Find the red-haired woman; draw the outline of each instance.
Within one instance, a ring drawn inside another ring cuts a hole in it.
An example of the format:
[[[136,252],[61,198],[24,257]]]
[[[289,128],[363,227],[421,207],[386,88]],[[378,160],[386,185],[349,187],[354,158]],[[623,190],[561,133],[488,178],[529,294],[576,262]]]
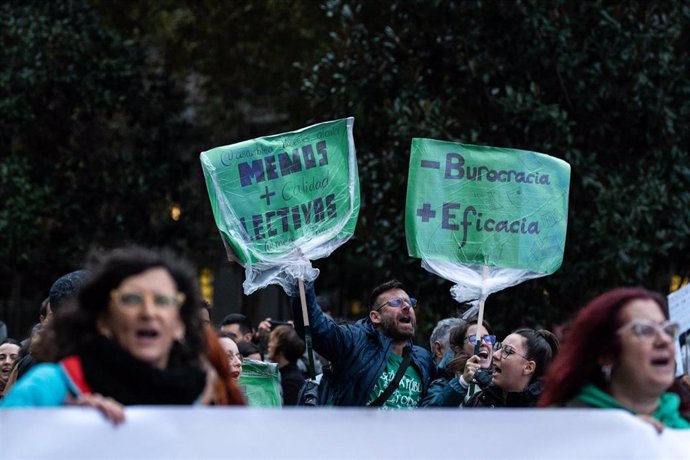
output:
[[[675,365],[674,356],[678,325],[668,321],[668,314],[663,296],[640,288],[618,288],[607,292],[594,299],[577,314],[563,349],[550,368],[545,381],[545,388],[540,401],[541,406],[593,407],[622,409],[652,422],[659,430],[665,426],[676,428],[690,428],[690,422],[678,414],[679,400],[677,395],[666,392],[674,381]]]
[[[206,326],[205,332],[207,339],[205,357],[210,365],[209,372],[210,379],[207,382],[206,390],[200,402],[209,405],[245,405],[245,399],[238,385],[238,378],[241,371],[241,358],[238,372],[236,362],[239,359],[235,356],[229,358],[222,342],[224,340],[232,340],[221,337],[209,326]]]

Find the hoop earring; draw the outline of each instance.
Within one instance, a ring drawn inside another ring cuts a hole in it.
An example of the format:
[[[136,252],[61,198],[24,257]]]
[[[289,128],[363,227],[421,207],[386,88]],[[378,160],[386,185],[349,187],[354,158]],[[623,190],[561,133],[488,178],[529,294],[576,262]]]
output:
[[[612,365],[604,365],[602,366],[601,367],[601,371],[603,379],[607,384],[611,381]]]

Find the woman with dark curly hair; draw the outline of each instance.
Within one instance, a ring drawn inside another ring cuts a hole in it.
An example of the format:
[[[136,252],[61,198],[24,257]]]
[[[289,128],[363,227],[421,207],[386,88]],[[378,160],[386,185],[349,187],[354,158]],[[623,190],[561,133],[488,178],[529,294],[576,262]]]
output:
[[[3,406],[55,406],[74,403],[98,407],[115,421],[122,421],[122,405],[194,404],[206,386],[207,376],[202,358],[207,341],[199,320],[200,297],[194,274],[189,265],[166,252],[161,253],[139,247],[125,247],[93,256],[87,266],[85,279],[79,292],[78,307],[59,313],[44,335],[38,354],[48,363],[39,365],[18,382],[3,401]]]
[[[679,396],[666,392],[674,384],[675,366],[675,344],[678,334],[678,324],[668,321],[668,313],[664,298],[658,294],[641,288],[617,288],[596,297],[577,314],[563,350],[552,366],[545,380],[546,387],[540,401],[540,406],[559,406],[621,409],[640,416],[660,429],[666,426],[674,428],[690,428],[690,422],[679,414]]]

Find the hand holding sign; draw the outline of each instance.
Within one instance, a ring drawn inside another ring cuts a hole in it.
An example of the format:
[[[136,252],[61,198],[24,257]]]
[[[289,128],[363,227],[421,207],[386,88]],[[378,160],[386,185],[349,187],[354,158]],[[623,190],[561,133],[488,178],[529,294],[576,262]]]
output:
[[[270,284],[279,284],[291,295],[297,279],[312,281],[318,276],[318,270],[312,268],[310,260],[327,256],[352,236],[359,211],[359,185],[353,135],[353,117],[314,125],[297,131],[255,139],[202,152],[200,158],[216,223],[231,260],[238,260],[246,269],[246,279],[243,285],[246,295]]]
[[[529,279],[553,273],[562,262],[566,231],[570,167],[563,161],[538,153],[509,149],[476,146],[425,139],[412,139],[406,210],[406,233],[409,255],[423,259],[423,268],[457,284],[450,290],[457,301],[485,299],[489,294]]]

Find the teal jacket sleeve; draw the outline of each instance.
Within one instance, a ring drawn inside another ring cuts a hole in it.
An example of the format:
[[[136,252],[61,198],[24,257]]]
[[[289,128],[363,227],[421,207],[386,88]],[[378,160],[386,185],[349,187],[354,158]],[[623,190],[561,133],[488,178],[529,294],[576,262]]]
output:
[[[9,392],[0,402],[0,407],[55,407],[63,405],[69,392],[76,394],[65,372],[59,364],[47,363],[37,365],[33,368],[12,387]]]
[[[340,365],[352,356],[358,343],[362,345],[366,343],[364,339],[360,337],[364,334],[356,328],[345,325],[338,325],[329,317],[323,313],[317,302],[313,283],[305,283],[305,290],[306,304],[314,350],[336,366]],[[299,335],[304,338],[305,331],[301,305],[299,297],[291,298],[295,328]]]

